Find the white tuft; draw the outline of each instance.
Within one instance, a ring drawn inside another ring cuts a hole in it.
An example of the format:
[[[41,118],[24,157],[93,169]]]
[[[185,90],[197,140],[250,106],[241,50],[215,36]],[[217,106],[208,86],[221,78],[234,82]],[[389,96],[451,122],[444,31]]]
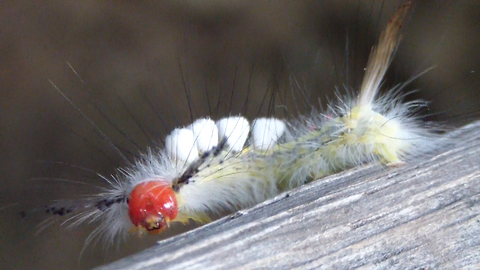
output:
[[[194,133],[190,129],[182,128],[180,129],[175,129],[171,134],[166,137],[165,142],[165,146],[167,154],[173,159],[185,161],[190,163],[194,161],[198,156],[198,152],[195,146],[195,140]]]
[[[279,119],[271,118],[260,118],[253,121],[251,133],[252,133],[253,144],[256,149],[262,150],[266,150],[275,145],[280,137],[284,134],[286,127],[285,123]]]
[[[228,117],[220,120],[216,123],[218,130],[218,138],[222,139],[226,138],[227,144],[231,150],[238,152],[242,150],[248,136],[250,127],[248,120],[242,117]]]
[[[218,130],[216,125],[214,121],[209,118],[203,118],[195,120],[190,126],[186,127],[191,130],[193,133],[197,148],[201,152],[206,152],[210,150],[218,144]]]

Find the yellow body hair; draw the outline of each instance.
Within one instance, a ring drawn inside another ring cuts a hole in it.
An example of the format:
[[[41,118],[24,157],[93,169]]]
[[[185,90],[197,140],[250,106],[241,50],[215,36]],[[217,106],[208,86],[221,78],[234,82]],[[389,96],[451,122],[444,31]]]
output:
[[[207,162],[205,166],[199,168],[199,172],[192,177],[192,181],[178,190],[177,194],[181,202],[179,211],[187,217],[202,222],[204,213],[226,210],[230,211],[254,205],[278,193],[316,179],[368,162],[379,162],[385,164],[400,164],[411,153],[411,149],[422,144],[428,149],[432,144],[424,144],[430,134],[409,115],[412,108],[411,104],[403,104],[399,98],[392,94],[377,98],[378,91],[397,44],[402,21],[409,6],[404,4],[391,19],[376,48],[372,51],[360,93],[355,100],[343,100],[338,103],[346,105],[330,113],[333,117],[325,117],[319,120],[313,130],[294,135],[294,139],[276,145],[263,152],[247,146],[241,153],[232,154],[227,151]]]

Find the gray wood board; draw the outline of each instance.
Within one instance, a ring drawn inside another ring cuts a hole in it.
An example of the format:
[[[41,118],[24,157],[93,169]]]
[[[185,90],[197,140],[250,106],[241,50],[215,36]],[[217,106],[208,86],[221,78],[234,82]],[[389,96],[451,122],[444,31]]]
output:
[[[387,168],[376,166],[365,166],[327,177],[278,196],[255,207],[241,211],[212,223],[161,242],[156,246],[98,269],[270,269],[289,269],[293,268],[312,269],[348,269],[352,268],[401,269],[480,269],[480,121],[448,134],[456,144],[424,161],[408,164],[399,168]]]

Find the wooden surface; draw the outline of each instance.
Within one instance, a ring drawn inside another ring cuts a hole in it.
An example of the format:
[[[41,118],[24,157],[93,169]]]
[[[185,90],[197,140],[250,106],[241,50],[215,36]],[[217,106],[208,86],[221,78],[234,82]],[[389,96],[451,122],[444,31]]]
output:
[[[451,133],[457,144],[424,161],[399,168],[362,167],[316,181],[250,209],[245,210],[184,234],[162,241],[159,245],[100,268],[105,269],[225,269],[239,268],[246,269],[289,269],[293,268],[318,269],[349,269],[353,268],[380,269],[480,269],[480,121]]]

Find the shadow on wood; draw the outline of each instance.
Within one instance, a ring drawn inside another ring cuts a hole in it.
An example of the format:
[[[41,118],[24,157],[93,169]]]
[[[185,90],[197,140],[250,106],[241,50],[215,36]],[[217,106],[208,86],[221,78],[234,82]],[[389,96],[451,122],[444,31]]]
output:
[[[404,268],[437,269],[480,268],[480,121],[450,133],[457,144],[423,162],[390,169],[368,166],[354,169],[319,180],[265,202],[251,209],[244,210],[197,229],[161,242],[156,246],[98,269],[225,269],[240,268],[248,269],[269,268],[281,269],[302,268],[349,269],[358,267],[384,269]]]

